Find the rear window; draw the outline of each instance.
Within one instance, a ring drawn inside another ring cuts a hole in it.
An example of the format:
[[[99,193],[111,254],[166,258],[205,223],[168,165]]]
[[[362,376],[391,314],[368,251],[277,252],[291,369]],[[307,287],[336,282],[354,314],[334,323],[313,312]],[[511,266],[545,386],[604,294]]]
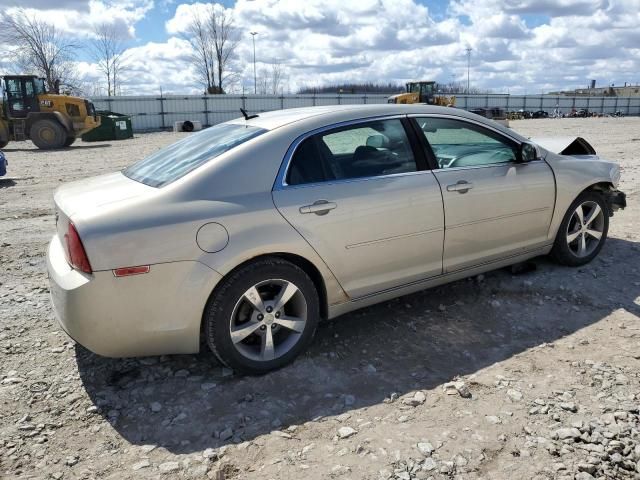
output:
[[[191,135],[182,140],[164,148],[123,170],[123,174],[131,179],[153,187],[162,187],[180,178],[200,166],[239,145],[268,131],[254,126],[235,124],[220,124]]]

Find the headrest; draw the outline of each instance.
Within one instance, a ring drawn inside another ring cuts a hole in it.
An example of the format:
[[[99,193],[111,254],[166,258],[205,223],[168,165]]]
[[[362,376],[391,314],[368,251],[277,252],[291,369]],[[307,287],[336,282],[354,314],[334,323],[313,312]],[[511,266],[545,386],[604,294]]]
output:
[[[384,135],[380,134],[375,134],[377,135],[372,135],[368,137],[366,141],[366,145],[376,148],[383,148],[387,147],[389,143],[389,139]]]

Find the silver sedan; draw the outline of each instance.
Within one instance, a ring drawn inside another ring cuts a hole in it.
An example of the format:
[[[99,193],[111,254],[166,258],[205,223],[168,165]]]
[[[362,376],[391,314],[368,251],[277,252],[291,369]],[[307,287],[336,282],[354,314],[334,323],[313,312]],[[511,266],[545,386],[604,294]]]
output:
[[[321,319],[332,318],[362,307],[549,253],[562,265],[579,266],[592,260],[604,245],[612,212],[625,206],[624,194],[618,191],[619,167],[599,158],[584,139],[543,139],[531,141],[494,122],[457,109],[417,105],[372,105],[292,109],[233,120],[196,133],[119,172],[61,186],[55,194],[57,229],[47,252],[53,305],[63,329],[78,342],[98,354],[117,357],[198,352],[202,338],[223,363],[243,373],[261,373],[285,365],[307,348]]]

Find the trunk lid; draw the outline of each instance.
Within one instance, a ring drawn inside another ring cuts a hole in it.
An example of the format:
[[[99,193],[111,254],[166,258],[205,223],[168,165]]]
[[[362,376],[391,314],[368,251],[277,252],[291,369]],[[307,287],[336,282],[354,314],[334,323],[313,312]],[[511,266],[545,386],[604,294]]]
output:
[[[92,213],[104,208],[137,198],[157,191],[157,189],[132,180],[119,172],[109,174],[69,183],[61,186],[56,190],[54,197],[56,220],[56,226],[59,237],[63,239],[68,228],[68,224],[74,217]]]

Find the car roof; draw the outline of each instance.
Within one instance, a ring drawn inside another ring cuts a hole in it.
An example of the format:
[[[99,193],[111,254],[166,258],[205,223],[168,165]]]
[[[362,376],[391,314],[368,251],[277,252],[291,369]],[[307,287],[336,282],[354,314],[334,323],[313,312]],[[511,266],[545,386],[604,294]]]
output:
[[[281,110],[277,110],[259,113],[258,116],[247,121],[242,116],[231,121],[233,123],[244,123],[271,130],[278,127],[303,120],[313,117],[323,116],[328,117],[336,117],[328,119],[330,122],[337,121],[346,121],[354,118],[383,115],[406,114],[412,112],[421,113],[426,113],[424,108],[437,111],[443,108],[424,105],[420,105],[417,110],[415,105],[372,104],[368,105],[334,105],[294,108]]]
[[[513,137],[520,137],[514,131],[488,119],[464,110],[453,107],[445,107],[422,104],[372,104],[368,105],[335,105],[285,109],[259,113],[257,117],[246,120],[241,116],[226,123],[250,125],[269,130],[273,130],[283,126],[312,119],[323,123],[327,125],[370,117],[393,115],[432,114],[447,116],[455,116],[470,119],[484,123]]]

